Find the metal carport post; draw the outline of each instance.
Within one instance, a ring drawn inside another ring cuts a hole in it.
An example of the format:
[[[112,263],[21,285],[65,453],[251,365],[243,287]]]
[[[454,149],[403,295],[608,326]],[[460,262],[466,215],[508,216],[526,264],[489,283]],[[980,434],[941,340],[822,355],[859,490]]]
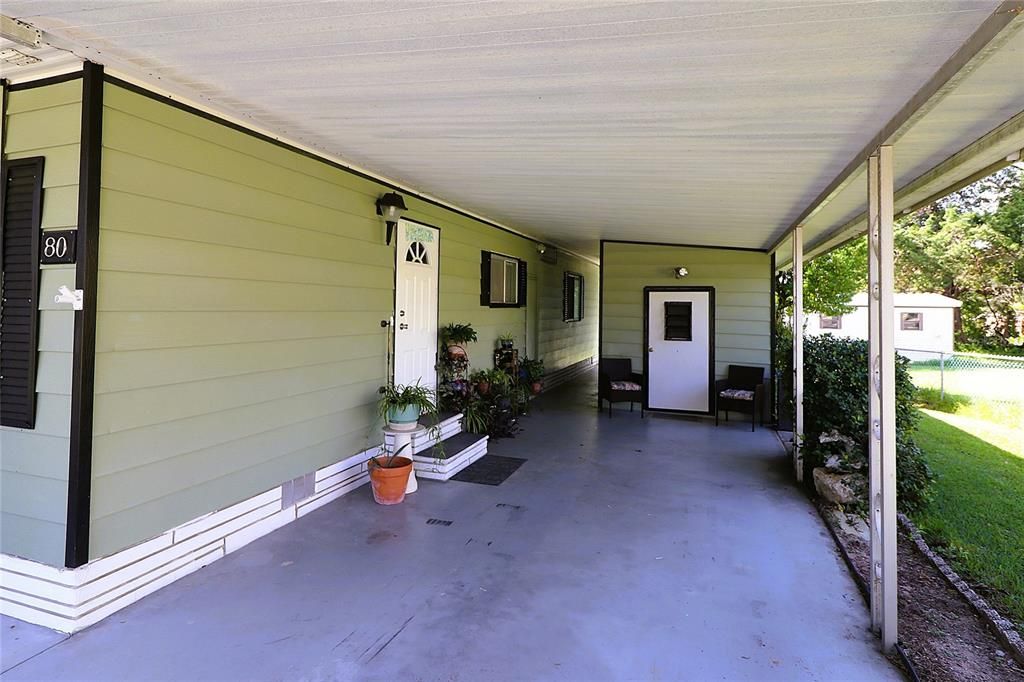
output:
[[[869,289],[868,303],[869,323],[869,497],[870,513],[869,517],[871,554],[870,591],[872,626],[881,636],[883,651],[890,652],[897,642],[896,438],[894,321],[893,156],[892,146],[880,146],[869,158],[867,164],[868,189]]]

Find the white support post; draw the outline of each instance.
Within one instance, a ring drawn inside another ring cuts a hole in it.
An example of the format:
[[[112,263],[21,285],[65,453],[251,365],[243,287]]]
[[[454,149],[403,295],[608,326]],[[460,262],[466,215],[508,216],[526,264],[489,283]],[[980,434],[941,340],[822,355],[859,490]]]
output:
[[[793,287],[793,374],[794,408],[793,463],[797,482],[802,482],[804,475],[802,440],[804,432],[803,386],[803,243],[802,226],[798,225],[793,229],[792,237]]]
[[[869,491],[871,543],[871,606],[872,626],[881,636],[883,652],[890,652],[897,642],[897,558],[895,384],[894,308],[893,181],[892,146],[881,146],[868,160],[869,290],[868,302],[869,324]]]

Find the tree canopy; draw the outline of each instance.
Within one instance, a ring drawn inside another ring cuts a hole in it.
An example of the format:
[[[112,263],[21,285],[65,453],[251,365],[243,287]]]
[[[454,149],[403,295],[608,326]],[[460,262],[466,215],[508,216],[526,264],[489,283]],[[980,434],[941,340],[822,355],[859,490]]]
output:
[[[1024,346],[1024,173],[1010,166],[898,220],[895,227],[896,283],[897,291],[942,293],[963,302],[957,336],[958,347],[1001,352]],[[849,302],[856,293],[867,290],[867,248],[866,237],[860,237],[805,264],[804,272],[805,310],[826,315],[837,315],[850,312]],[[784,312],[791,307],[792,275],[790,271],[778,275],[779,308]]]

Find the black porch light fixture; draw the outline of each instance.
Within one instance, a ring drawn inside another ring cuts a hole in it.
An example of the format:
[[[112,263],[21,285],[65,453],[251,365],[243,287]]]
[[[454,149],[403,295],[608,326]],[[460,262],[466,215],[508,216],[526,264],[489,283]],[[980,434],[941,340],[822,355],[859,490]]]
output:
[[[389,192],[380,196],[376,202],[377,214],[385,219],[387,229],[386,238],[386,244],[390,245],[394,231],[400,218],[407,210],[403,197],[396,192]]]

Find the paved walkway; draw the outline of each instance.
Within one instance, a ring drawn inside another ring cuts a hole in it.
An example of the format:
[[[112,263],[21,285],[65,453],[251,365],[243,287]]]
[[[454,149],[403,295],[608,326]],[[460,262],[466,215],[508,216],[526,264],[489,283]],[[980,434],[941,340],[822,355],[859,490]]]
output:
[[[619,412],[612,420],[595,410],[589,381],[546,395],[517,438],[493,443],[492,453],[530,459],[500,487],[424,481],[404,505],[388,508],[375,505],[365,487],[147,598],[86,631],[59,642],[26,624],[9,621],[4,625],[5,660],[15,631],[21,659],[28,643],[42,652],[7,671],[3,680],[144,679],[375,680],[900,680],[900,675],[882,658],[868,629],[868,613],[814,509],[790,482],[783,450],[772,432],[735,423],[719,427],[694,421]],[[451,520],[451,526],[425,523],[432,518]]]

